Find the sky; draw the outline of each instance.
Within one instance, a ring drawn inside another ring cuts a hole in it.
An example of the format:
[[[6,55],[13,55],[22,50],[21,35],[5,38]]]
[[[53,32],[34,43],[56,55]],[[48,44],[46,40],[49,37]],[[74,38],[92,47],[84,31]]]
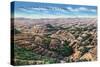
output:
[[[24,18],[33,18],[31,19],[38,18],[71,18],[76,17],[74,18],[79,17],[85,18],[83,17],[89,18],[98,16],[97,15],[97,7],[95,6],[84,5],[80,5],[66,4],[60,4],[46,3],[32,2],[28,2],[14,1],[16,2],[12,2],[11,5],[11,14],[14,15],[15,18],[21,18],[19,17]]]

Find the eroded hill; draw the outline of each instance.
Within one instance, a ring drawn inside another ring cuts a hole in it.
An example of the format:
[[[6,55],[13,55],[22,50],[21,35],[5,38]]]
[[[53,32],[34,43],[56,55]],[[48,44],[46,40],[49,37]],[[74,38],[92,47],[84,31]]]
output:
[[[22,19],[15,19],[14,29],[13,30],[15,31],[14,36],[14,44],[10,44],[16,46],[14,47],[15,53],[15,58],[14,60],[16,65],[19,64],[37,64],[60,63],[72,62],[85,61],[93,61],[97,59],[97,27],[96,22],[98,21],[94,18],[67,18],[69,19],[63,18],[59,18],[57,19],[30,19],[32,20],[26,19],[28,20]]]

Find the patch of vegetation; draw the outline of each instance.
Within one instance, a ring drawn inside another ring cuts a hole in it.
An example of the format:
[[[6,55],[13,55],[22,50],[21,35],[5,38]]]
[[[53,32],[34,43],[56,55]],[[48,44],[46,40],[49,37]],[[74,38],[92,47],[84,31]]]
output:
[[[28,49],[19,47],[15,45],[14,49],[15,53],[15,57],[18,59],[27,60],[33,60],[31,59],[35,60],[39,59],[40,56],[39,56],[30,50]]]
[[[65,44],[63,48],[57,49],[57,52],[63,56],[69,56],[73,53],[73,49],[69,46],[68,46]]]
[[[50,28],[55,28],[50,24],[46,24],[47,27]]]
[[[44,56],[43,55],[41,60],[44,61],[44,64],[48,64],[57,63],[56,60],[56,59]]]
[[[69,56],[73,53],[73,51],[72,47],[68,46],[69,42],[65,41],[65,44],[64,42],[63,47],[59,47],[58,49],[51,49],[54,51],[58,53],[58,54],[64,56],[62,57]]]
[[[79,51],[83,52],[82,53],[82,54],[86,53],[91,49],[86,47],[85,47]]]
[[[35,53],[31,50],[24,48],[18,47],[16,44],[14,47],[15,54],[14,52],[15,59],[20,59],[16,61],[15,64],[16,65],[23,65],[30,64],[27,62],[31,60],[35,61],[39,60],[45,62],[42,64],[49,64],[56,63],[56,60],[52,58],[44,56],[39,55]],[[33,63],[36,64],[38,63]],[[23,61],[22,62],[22,60],[23,60]]]
[[[15,28],[11,30],[14,31],[14,34],[18,34],[22,32],[20,31]]]
[[[50,45],[51,38],[48,37],[43,40],[45,48],[49,48],[49,43]]]

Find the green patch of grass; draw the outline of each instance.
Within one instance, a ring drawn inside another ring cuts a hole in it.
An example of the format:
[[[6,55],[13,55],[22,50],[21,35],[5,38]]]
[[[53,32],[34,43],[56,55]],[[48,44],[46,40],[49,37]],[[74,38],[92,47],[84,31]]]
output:
[[[19,47],[15,45],[14,50],[15,54],[14,52],[15,56],[15,58],[25,60],[35,60],[39,59],[40,56],[39,56],[33,52],[31,52],[33,51],[25,48],[23,48]]]
[[[15,59],[20,59],[15,62],[15,65],[27,65],[29,60],[37,61],[37,60],[43,61],[44,62],[43,64],[51,64],[51,63],[56,63],[56,62],[54,58],[46,57],[46,56],[42,56],[35,53],[33,51],[25,48],[18,47],[17,45],[14,46],[14,51],[15,53],[14,54],[15,55]],[[20,60],[25,60],[25,61],[20,61]],[[27,61],[26,61],[27,60]]]

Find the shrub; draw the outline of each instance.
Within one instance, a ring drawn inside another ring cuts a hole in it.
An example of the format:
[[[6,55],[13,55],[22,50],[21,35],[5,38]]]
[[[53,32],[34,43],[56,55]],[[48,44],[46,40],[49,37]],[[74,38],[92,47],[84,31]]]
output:
[[[68,46],[69,43],[66,41],[65,42],[63,45],[65,46],[56,50],[60,55],[65,56],[70,56],[73,52],[73,51],[72,47]]]

